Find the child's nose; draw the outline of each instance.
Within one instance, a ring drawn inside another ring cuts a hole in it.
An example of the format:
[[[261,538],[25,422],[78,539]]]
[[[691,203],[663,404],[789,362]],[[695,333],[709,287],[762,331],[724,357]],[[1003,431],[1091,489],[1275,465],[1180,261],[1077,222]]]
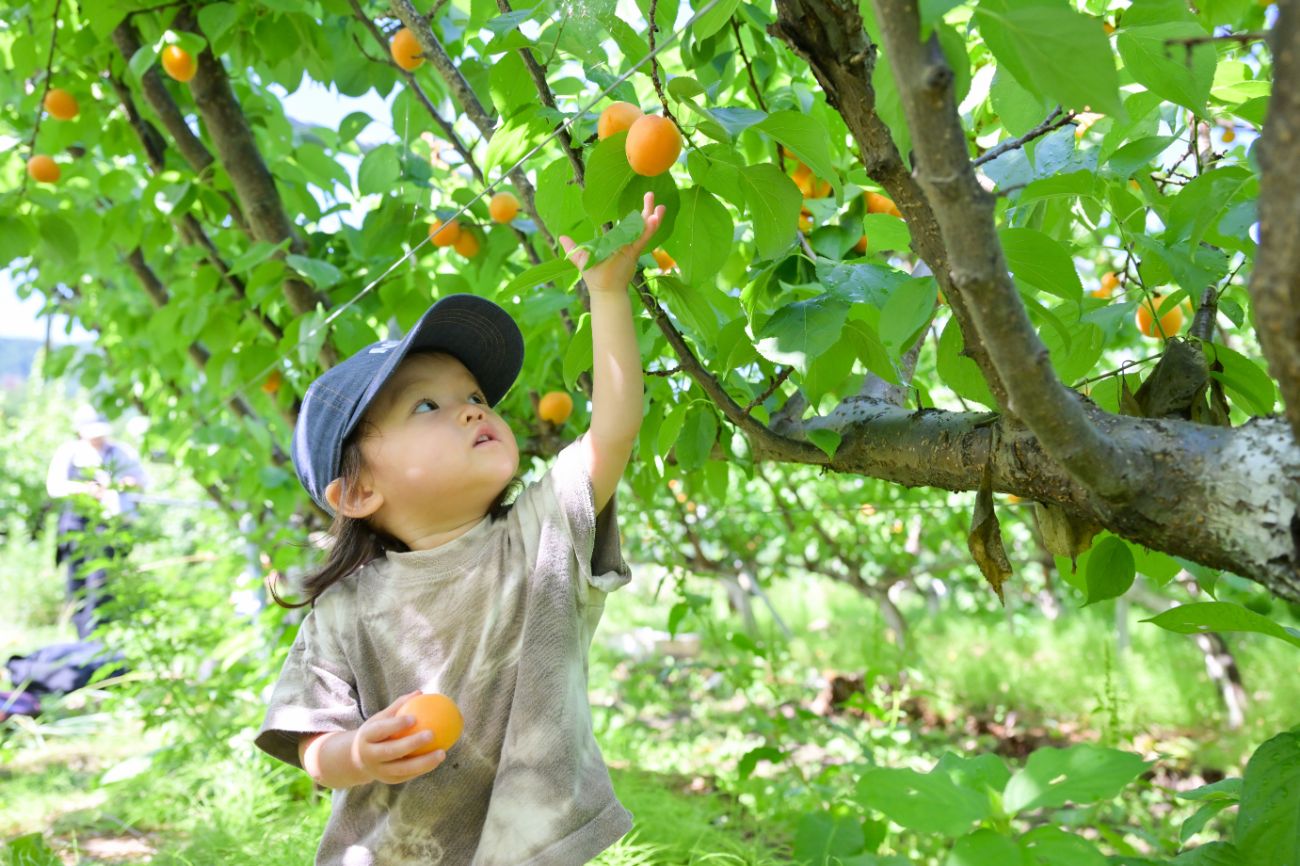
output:
[[[483,405],[474,403],[465,403],[462,412],[466,421],[480,420],[485,415]]]

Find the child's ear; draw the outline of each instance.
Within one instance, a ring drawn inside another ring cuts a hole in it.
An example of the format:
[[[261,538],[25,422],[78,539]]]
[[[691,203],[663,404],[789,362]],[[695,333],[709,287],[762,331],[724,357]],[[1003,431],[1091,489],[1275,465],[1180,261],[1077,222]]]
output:
[[[327,485],[324,496],[334,510],[349,518],[364,519],[374,514],[383,503],[383,495],[378,491],[368,487],[363,483],[359,483],[346,490],[346,497],[344,497],[343,478],[336,478]]]

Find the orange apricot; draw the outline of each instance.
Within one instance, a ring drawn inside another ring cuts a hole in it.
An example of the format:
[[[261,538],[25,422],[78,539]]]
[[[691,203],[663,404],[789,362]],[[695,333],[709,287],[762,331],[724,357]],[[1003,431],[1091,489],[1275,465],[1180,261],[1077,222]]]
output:
[[[569,394],[559,391],[554,391],[546,393],[538,402],[538,415],[541,420],[557,425],[563,424],[571,415],[573,408],[573,399]]]
[[[425,63],[421,47],[415,35],[409,28],[403,27],[395,33],[390,42],[390,53],[395,63],[405,71],[413,71]]]
[[[170,77],[182,83],[191,81],[197,72],[197,64],[195,58],[189,52],[177,45],[166,45],[161,54],[161,62],[164,69]]]
[[[637,174],[653,177],[664,173],[675,163],[682,150],[681,137],[672,121],[659,115],[643,115],[629,127],[625,144],[625,151],[630,166]]]
[[[79,112],[79,106],[74,96],[66,90],[59,88],[51,88],[47,93],[43,101],[44,109],[53,117],[60,120],[72,120]]]
[[[37,182],[46,183],[54,183],[58,181],[61,175],[61,169],[49,155],[39,154],[30,158],[27,164],[27,170],[30,177]]]
[[[439,219],[435,218],[429,225],[428,235],[433,244],[440,247],[453,246],[461,235],[461,228],[458,220],[452,220],[445,224]]]
[[[628,130],[634,122],[643,116],[642,110],[634,104],[622,101],[615,101],[605,108],[599,117],[597,125],[598,138],[602,140],[621,131]]]
[[[901,218],[901,213],[895,204],[893,200],[886,196],[875,192],[868,191],[864,194],[868,213],[882,213]]]
[[[489,213],[494,222],[501,223],[508,223],[513,220],[520,210],[520,203],[515,195],[507,191],[501,191],[493,195],[489,203]]]
[[[479,239],[473,231],[466,230],[461,232],[454,243],[454,249],[461,255],[467,258],[473,258],[479,253],[481,246]]]
[[[1144,299],[1139,305],[1136,316],[1137,327],[1145,336],[1166,339],[1175,335],[1180,331],[1184,321],[1184,314],[1180,304],[1168,309],[1163,308],[1165,296],[1153,295],[1148,299]],[[1156,313],[1162,311],[1157,324]]]
[[[388,738],[397,739],[424,731],[429,731],[434,735],[430,741],[412,750],[411,755],[422,755],[438,750],[446,750],[456,743],[463,732],[464,720],[459,708],[451,698],[440,694],[421,694],[411,698],[398,709],[397,716],[411,716],[416,720],[410,727]]]
[[[675,261],[667,252],[660,248],[656,248],[652,254],[659,268],[664,271],[670,270],[676,267]]]

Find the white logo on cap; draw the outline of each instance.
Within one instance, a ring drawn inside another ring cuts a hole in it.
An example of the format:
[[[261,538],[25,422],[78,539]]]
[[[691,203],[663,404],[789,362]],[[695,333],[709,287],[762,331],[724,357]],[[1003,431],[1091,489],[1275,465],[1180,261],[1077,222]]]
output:
[[[369,350],[369,354],[382,354],[399,345],[401,341],[384,341]]]

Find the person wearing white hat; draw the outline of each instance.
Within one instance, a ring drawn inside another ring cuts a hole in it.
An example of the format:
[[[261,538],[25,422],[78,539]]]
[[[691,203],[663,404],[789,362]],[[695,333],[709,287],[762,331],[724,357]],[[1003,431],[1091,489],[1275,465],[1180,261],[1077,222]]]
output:
[[[81,550],[88,529],[107,530],[107,519],[134,514],[135,507],[133,492],[145,488],[146,477],[138,455],[130,446],[111,441],[112,429],[106,418],[91,406],[83,405],[74,412],[73,423],[77,438],[60,446],[52,458],[47,476],[47,491],[52,498],[66,500],[59,519],[56,564],[67,563],[67,589],[69,602],[74,606],[73,621],[80,639],[85,639],[100,621],[98,610],[112,597],[106,589],[107,569],[82,574],[82,567],[87,560],[101,557],[111,559],[126,552],[111,547],[93,551]]]

